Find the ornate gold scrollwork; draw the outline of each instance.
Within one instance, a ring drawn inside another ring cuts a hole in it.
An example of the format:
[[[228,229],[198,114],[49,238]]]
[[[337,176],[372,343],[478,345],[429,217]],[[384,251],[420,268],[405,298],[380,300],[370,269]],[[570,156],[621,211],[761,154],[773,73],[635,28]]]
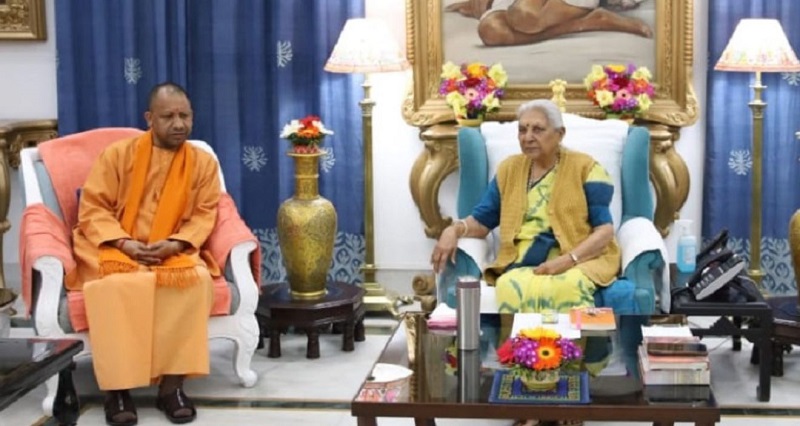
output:
[[[690,179],[688,168],[683,160],[674,148],[674,142],[679,138],[679,128],[656,123],[648,123],[651,136],[650,161],[650,178],[656,194],[656,207],[654,217],[654,224],[663,237],[668,235],[670,226],[678,217],[679,212],[688,198]]]
[[[418,207],[420,214],[425,225],[425,233],[430,238],[437,238],[441,231],[453,221],[451,217],[442,217],[438,201],[439,189],[443,180],[458,167],[457,148],[456,138],[457,132],[453,125],[436,125],[420,133],[425,148],[415,162],[411,170],[410,179],[410,188],[413,200]]]

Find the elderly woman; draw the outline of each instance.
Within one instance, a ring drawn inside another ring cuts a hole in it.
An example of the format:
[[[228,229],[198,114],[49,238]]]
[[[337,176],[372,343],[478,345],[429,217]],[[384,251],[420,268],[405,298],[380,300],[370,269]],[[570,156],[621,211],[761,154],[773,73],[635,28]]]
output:
[[[548,100],[534,100],[521,105],[518,111],[518,138],[522,153],[509,157],[502,162],[481,201],[467,218],[457,221],[443,231],[434,249],[431,261],[436,272],[442,271],[447,261],[454,261],[459,237],[485,238],[490,231],[499,226],[499,248],[496,261],[484,271],[484,281],[495,286],[499,312],[539,312],[543,310],[567,311],[573,307],[594,305],[593,296],[596,286],[607,286],[617,278],[621,262],[620,251],[614,239],[614,230],[609,207],[614,189],[608,173],[590,156],[561,147],[561,142],[566,132],[558,106]]]

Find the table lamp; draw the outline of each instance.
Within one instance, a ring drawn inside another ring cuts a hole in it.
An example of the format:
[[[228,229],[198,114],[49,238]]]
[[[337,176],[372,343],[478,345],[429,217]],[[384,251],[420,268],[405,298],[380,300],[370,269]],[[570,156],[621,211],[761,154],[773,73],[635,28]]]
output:
[[[762,280],[764,273],[761,269],[760,247],[762,227],[762,160],[763,120],[766,104],[760,96],[766,87],[761,84],[761,72],[787,72],[800,71],[800,62],[793,51],[779,22],[773,19],[741,19],[736,28],[714,69],[721,71],[746,72],[755,72],[755,81],[751,86],[754,92],[754,99],[749,102],[752,116],[752,149],[753,153],[751,221],[750,230],[750,261],[748,274],[758,285],[763,294]]]
[[[376,282],[376,272],[374,244],[373,195],[372,145],[372,110],[375,103],[370,97],[371,85],[369,79],[369,73],[402,71],[408,68],[409,64],[383,21],[369,18],[356,18],[347,21],[329,58],[324,67],[325,71],[341,73],[364,73],[365,77],[363,85],[364,99],[359,102],[362,110],[362,120],[364,167],[364,203],[365,263],[362,269],[364,276],[364,287],[367,292],[364,302],[368,311],[388,311],[398,317],[397,305],[398,301],[397,296],[390,296],[382,286]]]

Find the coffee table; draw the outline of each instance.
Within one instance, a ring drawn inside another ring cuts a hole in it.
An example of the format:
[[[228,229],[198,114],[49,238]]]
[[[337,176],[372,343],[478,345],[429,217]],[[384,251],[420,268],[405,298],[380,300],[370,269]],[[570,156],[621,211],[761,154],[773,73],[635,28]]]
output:
[[[319,345],[319,331],[323,326],[343,324],[343,351],[354,351],[354,341],[365,341],[365,336],[363,322],[365,307],[363,299],[366,290],[356,285],[339,282],[333,282],[326,285],[327,293],[322,298],[314,300],[297,300],[292,298],[288,283],[271,284],[263,286],[256,313],[262,336],[270,336],[268,358],[281,357],[280,334],[290,326],[306,331],[308,338],[306,357],[310,359],[320,358]]]
[[[696,425],[711,426],[720,420],[720,410],[710,388],[705,398],[663,402],[653,400],[639,379],[637,349],[641,341],[641,326],[662,317],[638,316],[620,316],[618,323],[618,342],[611,357],[620,361],[611,364],[622,371],[607,371],[615,375],[591,377],[589,381],[590,403],[579,405],[560,405],[556,404],[538,405],[489,403],[489,397],[494,371],[485,368],[450,376],[443,365],[444,349],[453,342],[427,330],[424,312],[406,313],[376,362],[402,365],[414,371],[410,381],[410,395],[395,402],[372,402],[355,398],[351,406],[352,415],[358,418],[358,426],[376,426],[378,417],[397,417],[414,418],[416,425],[435,425],[435,418],[464,418],[560,420],[558,419],[636,422],[649,421],[658,426],[671,425],[676,422],[692,422]],[[484,322],[498,324],[496,331],[499,337],[504,332],[499,326],[509,319],[501,316],[498,320]],[[667,385],[667,389],[681,395],[681,388]]]
[[[0,410],[4,409],[35,388],[56,374],[59,374],[59,386],[54,403],[54,416],[59,424],[71,425],[76,423],[79,415],[79,406],[71,375],[71,371],[73,367],[73,357],[83,349],[83,342],[79,340],[56,340],[32,338],[28,339],[15,339],[0,339]]]

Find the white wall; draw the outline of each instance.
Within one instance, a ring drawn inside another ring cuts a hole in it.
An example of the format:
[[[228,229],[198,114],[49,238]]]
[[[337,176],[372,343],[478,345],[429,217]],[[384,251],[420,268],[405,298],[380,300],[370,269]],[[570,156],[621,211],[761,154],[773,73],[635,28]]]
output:
[[[57,117],[56,78],[56,51],[54,9],[54,0],[45,0],[47,35],[47,41],[4,41],[0,43],[0,120],[13,119],[51,119]],[[9,286],[18,286],[19,276],[18,258],[19,224],[23,205],[18,171],[12,169],[10,173],[11,191],[11,201],[9,209],[9,219],[12,227],[3,237],[3,261],[5,265],[5,275]]]
[[[389,288],[404,294],[410,293],[411,279],[416,273],[429,270],[428,261],[434,242],[425,237],[423,224],[411,198],[409,187],[409,172],[414,161],[422,150],[417,129],[406,124],[401,116],[401,105],[410,84],[411,71],[400,73],[372,75],[373,97],[376,101],[373,120],[374,136],[374,159],[376,262],[379,268],[379,281]],[[55,40],[53,0],[46,0],[48,38],[47,42],[0,42],[0,118],[51,118],[56,116]],[[705,121],[702,117],[695,125],[684,129],[677,148],[688,165],[691,177],[691,187],[688,200],[681,213],[681,218],[693,220],[695,234],[699,235],[700,229],[702,193],[702,172],[705,141]],[[707,38],[705,33],[707,6],[704,0],[695,0],[695,43],[693,83],[700,103],[701,116],[705,108],[705,85]],[[12,171],[12,203],[10,217],[12,228],[4,237],[4,259],[9,284],[18,274],[17,236],[21,207],[20,190],[16,173]],[[405,44],[405,0],[366,0],[368,17],[383,18],[401,45]],[[440,200],[446,213],[454,212],[454,200]],[[455,176],[451,175],[442,187],[455,188]],[[667,238],[669,250],[674,253],[674,238]]]

